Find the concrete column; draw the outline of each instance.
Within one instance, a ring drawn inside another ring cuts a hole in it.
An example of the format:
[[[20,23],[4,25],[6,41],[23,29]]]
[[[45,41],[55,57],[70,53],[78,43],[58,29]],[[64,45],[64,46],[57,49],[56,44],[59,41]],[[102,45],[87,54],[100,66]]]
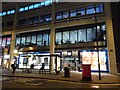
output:
[[[106,28],[107,42],[108,56],[109,60],[108,58],[109,62],[109,69],[111,74],[117,74],[117,70],[116,59],[115,47],[114,36],[113,31],[112,18],[111,13],[110,4],[111,3],[107,2],[105,4],[105,12],[106,24]]]
[[[16,2],[16,11],[14,15],[14,21],[13,26],[12,35],[10,47],[10,59],[8,63],[10,63],[8,65],[8,69],[11,69],[11,64],[13,60],[14,54],[15,44],[16,36],[15,31],[17,24],[17,16],[18,8],[18,4]]]
[[[51,26],[50,37],[50,54],[54,54],[55,49],[54,51],[55,47],[55,30],[54,26],[55,18],[55,2],[52,2],[52,14],[51,18],[52,18],[51,22]],[[51,73],[54,72],[54,63],[55,57],[51,57],[50,60],[50,71]]]

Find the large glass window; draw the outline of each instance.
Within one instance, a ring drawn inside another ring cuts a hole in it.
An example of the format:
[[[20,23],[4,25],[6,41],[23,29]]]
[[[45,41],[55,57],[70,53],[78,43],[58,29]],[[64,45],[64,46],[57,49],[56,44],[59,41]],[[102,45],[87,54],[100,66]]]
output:
[[[91,14],[95,13],[95,12],[93,4],[92,6],[88,6],[86,9],[86,14]]]
[[[31,36],[27,36],[26,38],[26,42],[28,45],[31,41]]]
[[[21,44],[25,45],[25,37],[22,37],[21,40]]]
[[[56,15],[56,19],[62,19],[62,13],[57,13]]]
[[[20,38],[16,38],[16,45],[20,45]]]
[[[106,41],[106,29],[105,25],[102,25],[101,28],[101,33],[104,41],[105,39]]]
[[[70,17],[73,17],[77,15],[77,10],[71,10],[70,13]]]
[[[62,33],[61,32],[57,32],[56,35],[56,44],[61,44],[62,38]]]
[[[47,6],[51,4],[51,0],[46,0],[45,2],[45,6]]]
[[[65,31],[64,33],[63,31],[63,43],[70,43],[69,36],[69,31]]]
[[[79,30],[78,31],[78,40],[79,44],[81,42],[86,42],[86,29],[81,29]]]
[[[28,6],[27,5],[24,9],[26,12],[28,10]]]
[[[43,45],[42,42],[42,33],[41,35],[37,35],[37,45],[43,46],[41,45]]]
[[[77,30],[73,30],[75,31],[70,31],[70,42],[72,43],[76,43],[77,41]]]
[[[43,34],[43,42],[44,46],[48,45],[48,34]]]
[[[34,35],[35,36],[32,36],[31,44],[32,42],[32,44],[36,44],[36,35]]]
[[[2,47],[5,47],[6,45],[6,38],[3,38],[2,43]]]
[[[103,9],[103,4],[99,4],[97,5],[96,6],[96,11],[97,13],[105,11]]]
[[[35,5],[34,3],[34,8],[38,8],[39,6],[39,4],[37,2]]]
[[[2,16],[5,16],[7,13],[6,12],[2,12]]]
[[[9,36],[7,39],[7,45],[10,45],[11,39]]]
[[[78,10],[78,14],[76,15],[85,15],[85,9],[83,8],[79,9]]]
[[[69,16],[69,12],[63,12],[63,18],[68,18]]]
[[[23,7],[19,9],[20,12],[24,11],[24,7]]]
[[[89,42],[93,42],[95,40],[96,36],[96,30],[95,32],[94,28],[87,28],[87,41]]]
[[[31,5],[30,4],[29,9],[33,9],[33,5]]]

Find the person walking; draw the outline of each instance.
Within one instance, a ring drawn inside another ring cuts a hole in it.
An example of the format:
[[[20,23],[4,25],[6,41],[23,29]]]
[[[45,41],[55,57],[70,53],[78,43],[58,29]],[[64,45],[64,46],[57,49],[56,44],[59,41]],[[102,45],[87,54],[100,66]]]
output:
[[[16,70],[17,66],[17,60],[15,60],[13,64],[11,66],[13,71],[11,72],[14,74]]]

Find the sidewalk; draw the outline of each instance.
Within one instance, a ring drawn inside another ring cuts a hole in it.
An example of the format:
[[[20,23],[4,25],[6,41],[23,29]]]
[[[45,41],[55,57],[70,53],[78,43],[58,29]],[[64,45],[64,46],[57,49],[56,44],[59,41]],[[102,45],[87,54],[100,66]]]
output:
[[[88,83],[93,83],[98,84],[96,83],[107,84],[117,84],[119,83],[120,85],[120,76],[118,75],[114,75],[106,73],[101,73],[101,80],[99,80],[98,75],[98,73],[92,73],[92,81],[82,81],[82,72],[72,71],[70,72],[70,76],[69,78],[65,78],[64,76],[64,72],[60,72],[60,74],[58,75],[54,74],[56,73],[48,74],[39,74],[38,72],[28,73],[22,73],[22,72],[21,70],[17,70],[15,74],[10,73],[12,72],[11,70],[3,69],[2,70],[2,76],[17,77],[21,77],[32,78],[47,79],[55,80],[68,81],[73,82]]]

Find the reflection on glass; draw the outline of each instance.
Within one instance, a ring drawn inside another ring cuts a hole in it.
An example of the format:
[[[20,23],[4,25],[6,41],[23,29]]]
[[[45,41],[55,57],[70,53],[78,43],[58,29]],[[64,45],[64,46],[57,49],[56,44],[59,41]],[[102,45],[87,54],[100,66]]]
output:
[[[32,38],[31,43],[36,44],[36,36],[32,36]]]
[[[20,45],[20,38],[16,38],[16,45]]]
[[[22,37],[21,40],[21,44],[25,45],[25,37]]]
[[[69,31],[65,31],[64,33],[63,31],[63,43],[69,43]]]
[[[77,30],[73,31],[70,31],[70,42],[72,43],[76,43],[77,39]]]
[[[96,30],[95,32],[94,28],[88,28],[87,31],[87,41],[89,42],[93,42],[93,41],[96,37]]]
[[[59,33],[56,33],[56,42],[57,44],[61,44],[62,37],[62,33],[61,32],[57,32]]]
[[[81,29],[79,30],[78,31],[78,42],[86,42],[86,29]]]
[[[48,34],[44,34],[43,37],[43,42],[44,46],[48,45]]]

